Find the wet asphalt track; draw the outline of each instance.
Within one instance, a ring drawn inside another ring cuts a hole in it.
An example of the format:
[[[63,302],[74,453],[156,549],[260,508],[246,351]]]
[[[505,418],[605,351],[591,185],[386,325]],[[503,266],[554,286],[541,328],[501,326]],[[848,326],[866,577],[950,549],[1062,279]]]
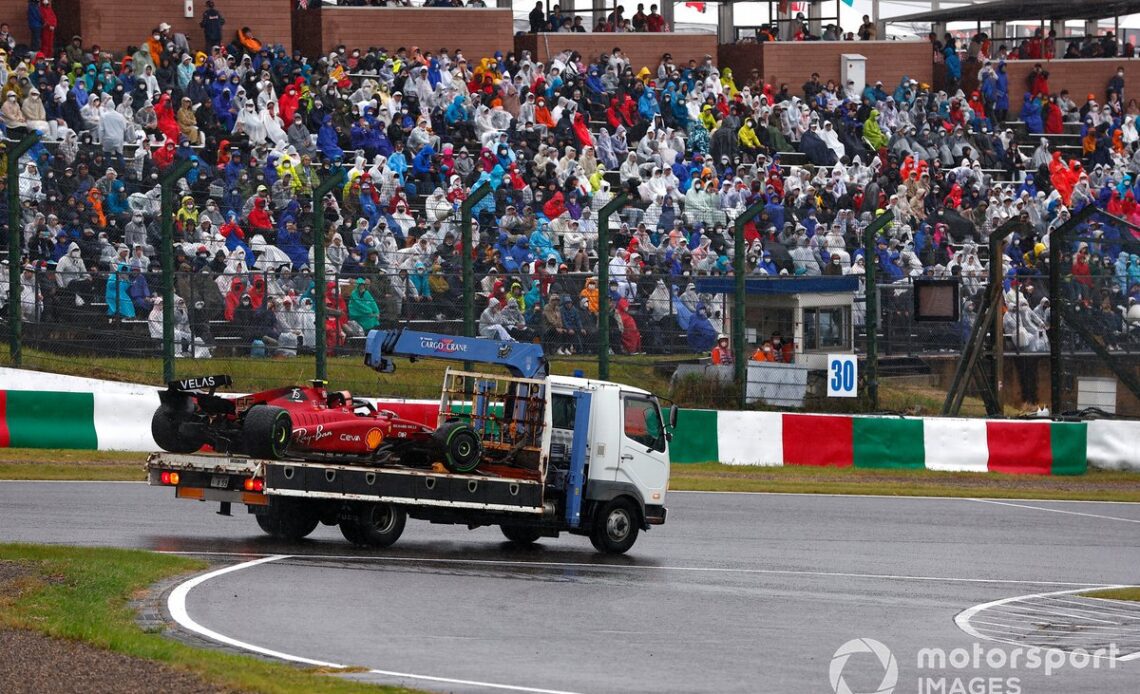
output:
[[[985,694],[1014,694],[1006,678],[1016,677],[1021,692],[1055,694],[1135,692],[1140,690],[1140,661],[1052,672],[1000,669],[918,670],[918,648],[971,648],[976,641],[956,626],[954,616],[973,605],[1003,598],[1099,585],[1140,583],[1140,505],[772,495],[671,494],[669,523],[642,536],[629,555],[616,558],[595,554],[586,538],[547,540],[532,552],[510,548],[495,528],[472,530],[410,521],[401,541],[388,551],[358,550],[343,542],[336,528],[320,527],[310,540],[290,547],[267,539],[244,512],[229,518],[214,515],[215,506],[174,499],[171,491],[136,484],[0,482],[0,540],[131,547],[202,554],[224,565],[272,555],[283,557],[211,579],[189,592],[187,613],[202,626],[234,639],[300,657],[451,681],[368,673],[353,677],[441,691],[497,691],[487,683],[523,691],[832,693],[828,670],[836,649],[851,639],[867,637],[886,643],[898,660],[898,692],[930,692],[928,678],[1002,678],[1001,689],[988,682]],[[853,654],[841,674],[852,692],[875,691],[885,671],[873,655]],[[1014,648],[981,641],[984,648]]]

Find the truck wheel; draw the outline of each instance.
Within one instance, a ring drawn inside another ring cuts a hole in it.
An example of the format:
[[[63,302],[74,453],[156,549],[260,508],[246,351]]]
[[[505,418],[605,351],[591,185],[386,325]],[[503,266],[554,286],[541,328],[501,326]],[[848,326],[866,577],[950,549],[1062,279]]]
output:
[[[536,528],[527,526],[504,524],[499,526],[504,536],[512,543],[521,547],[533,545],[541,536],[540,531]]]
[[[301,503],[283,499],[274,499],[272,504],[266,512],[255,516],[259,527],[268,534],[278,539],[294,542],[301,540],[313,532],[319,523],[319,516]]]
[[[256,405],[248,410],[245,416],[242,431],[244,449],[248,455],[255,458],[278,459],[284,457],[292,434],[291,419],[287,411],[282,408],[264,405]]]
[[[342,532],[349,541],[373,547],[388,547],[398,540],[404,530],[407,516],[403,508],[390,504],[382,503],[365,504],[360,507],[355,519],[349,522],[355,527],[346,532],[344,523],[341,527]]]
[[[637,509],[631,500],[625,497],[618,497],[601,506],[595,516],[590,536],[593,546],[600,552],[611,554],[622,554],[629,550],[637,539],[639,530]]]
[[[179,432],[179,427],[183,419],[173,408],[164,404],[157,409],[152,417],[151,428],[152,437],[161,449],[174,453],[192,453],[198,451],[204,442],[181,436]]]
[[[344,538],[349,542],[355,545],[362,545],[366,543],[363,540],[356,520],[352,518],[348,519],[342,519],[339,523],[339,527]]]
[[[433,439],[443,452],[445,466],[450,472],[464,474],[473,472],[478,466],[481,461],[483,453],[482,441],[476,432],[464,422],[447,422],[433,433]]]

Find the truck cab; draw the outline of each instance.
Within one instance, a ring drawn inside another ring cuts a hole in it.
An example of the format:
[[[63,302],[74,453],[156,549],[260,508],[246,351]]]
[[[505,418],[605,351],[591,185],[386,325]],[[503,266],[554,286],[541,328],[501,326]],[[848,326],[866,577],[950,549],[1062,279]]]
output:
[[[568,462],[572,444],[578,399],[574,393],[591,393],[585,472],[585,500],[595,506],[626,496],[636,503],[642,516],[638,523],[643,527],[664,521],[664,506],[669,474],[668,435],[658,399],[646,391],[614,383],[562,376],[550,376],[552,428],[551,458],[556,467],[563,456]]]

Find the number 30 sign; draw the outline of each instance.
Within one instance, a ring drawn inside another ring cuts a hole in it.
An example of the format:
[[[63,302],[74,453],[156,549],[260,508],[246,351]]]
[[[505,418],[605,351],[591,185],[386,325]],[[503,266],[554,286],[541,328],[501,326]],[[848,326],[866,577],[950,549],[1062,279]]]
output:
[[[858,372],[857,361],[855,355],[828,355],[827,381],[828,385],[827,397],[857,397]]]

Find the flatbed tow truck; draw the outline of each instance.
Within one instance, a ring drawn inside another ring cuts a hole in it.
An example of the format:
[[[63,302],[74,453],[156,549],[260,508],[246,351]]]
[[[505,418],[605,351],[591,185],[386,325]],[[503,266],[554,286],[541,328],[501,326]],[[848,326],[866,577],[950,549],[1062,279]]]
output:
[[[230,515],[234,504],[245,505],[265,533],[294,542],[310,534],[319,524],[338,525],[348,542],[382,548],[398,540],[408,518],[478,527],[498,524],[507,540],[522,546],[566,533],[588,536],[598,552],[624,553],[632,547],[640,531],[665,522],[670,461],[668,448],[677,408],[670,408],[667,427],[658,399],[647,391],[616,383],[574,377],[550,376],[540,345],[448,336],[400,329],[369,332],[364,363],[383,374],[395,370],[394,357],[433,358],[505,367],[511,375],[448,369],[444,378],[436,431],[459,432],[462,455],[479,459],[460,473],[443,458],[451,456],[443,441],[436,456],[420,447],[415,455],[345,456],[282,453],[280,458],[250,457],[229,453],[153,453],[147,463],[149,485],[173,487],[176,498],[218,502],[221,515]]]

